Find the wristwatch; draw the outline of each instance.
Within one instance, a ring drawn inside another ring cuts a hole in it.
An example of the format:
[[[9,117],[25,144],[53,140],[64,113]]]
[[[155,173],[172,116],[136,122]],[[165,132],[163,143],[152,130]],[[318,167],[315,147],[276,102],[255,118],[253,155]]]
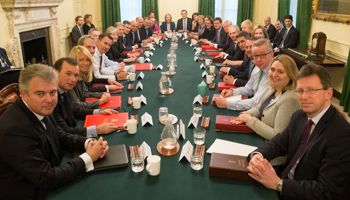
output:
[[[280,179],[280,180],[277,184],[277,190],[278,192],[282,192],[283,180],[284,179]]]

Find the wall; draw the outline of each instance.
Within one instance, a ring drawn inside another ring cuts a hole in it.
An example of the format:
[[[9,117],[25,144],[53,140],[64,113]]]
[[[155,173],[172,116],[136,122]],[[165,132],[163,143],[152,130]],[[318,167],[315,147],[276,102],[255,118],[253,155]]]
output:
[[[58,24],[60,30],[61,36],[60,41],[61,39],[61,57],[63,57],[68,56],[68,55],[70,51],[70,33],[72,29],[75,25],[75,21],[74,20],[75,16],[73,10],[73,0],[64,0],[61,5],[57,8],[57,12]]]
[[[194,12],[198,12],[198,0],[158,0],[159,16],[159,21],[161,22],[165,21],[164,18],[166,13],[170,13],[172,17],[172,19],[175,23],[176,24],[178,19],[182,18],[181,17],[181,10],[186,9],[188,13],[188,17],[192,18],[191,17]]]
[[[8,44],[9,32],[8,28],[4,28],[1,33],[1,37],[2,39],[0,41],[0,46],[1,48],[8,49],[7,44]],[[6,13],[2,8],[0,4],[0,19],[3,19],[1,20],[0,21],[0,27],[8,27],[8,21],[6,15]],[[10,60],[11,62],[11,59]]]

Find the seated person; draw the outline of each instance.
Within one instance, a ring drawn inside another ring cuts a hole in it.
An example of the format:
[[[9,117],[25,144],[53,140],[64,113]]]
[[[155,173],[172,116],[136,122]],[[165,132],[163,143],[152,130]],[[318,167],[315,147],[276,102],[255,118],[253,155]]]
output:
[[[223,80],[225,84],[229,85],[233,85],[237,87],[241,87],[246,85],[251,76],[252,71],[255,67],[253,62],[252,59],[252,44],[257,40],[254,38],[248,38],[245,44],[245,58],[241,66],[220,67],[220,72],[228,74],[224,76]],[[243,33],[247,34],[249,36],[246,32],[243,31],[239,34]]]
[[[240,49],[237,41],[237,36],[239,33],[239,31],[238,26],[234,25],[232,25],[229,29],[229,34],[231,38],[232,42],[230,45],[229,49],[225,52],[222,52],[217,56],[214,58],[223,58],[227,60],[233,61],[235,62],[226,62],[223,64],[232,65],[241,65],[243,60],[244,54],[245,53],[244,50],[245,46],[246,45],[242,44],[242,50],[241,47]],[[243,34],[242,32],[241,37],[247,37],[250,35]]]
[[[214,19],[214,27],[216,31],[216,35],[215,35],[214,39],[210,40],[203,40],[203,43],[206,44],[218,44],[222,45],[226,43],[227,39],[227,35],[223,27],[222,26],[222,21],[220,17],[218,17]]]
[[[113,40],[113,38],[109,35],[111,34],[101,34],[98,41],[97,42],[97,47],[93,57],[94,67],[94,74],[95,78],[102,78],[114,80],[125,80],[127,77],[127,72],[123,69],[125,69],[125,64],[121,62],[122,63],[115,62],[111,60],[105,55],[109,50],[112,44]]]
[[[176,31],[180,33],[185,32],[190,32],[192,27],[192,19],[187,17],[187,12],[186,10],[182,10],[181,12],[181,16],[182,18],[177,21],[177,26]]]
[[[222,49],[223,52],[227,51],[230,46],[230,45],[232,41],[232,40],[229,35],[229,29],[232,24],[233,23],[229,20],[226,20],[223,24],[223,28],[226,34],[226,39],[223,44],[211,43],[209,43],[209,46],[214,47],[220,49]],[[240,31],[239,27],[238,26],[236,27],[238,32]]]
[[[168,12],[165,16],[165,20],[166,21],[162,22],[161,28],[161,32],[163,33],[168,32],[166,33],[170,33],[174,31],[175,31],[175,24],[176,23],[172,22],[172,17]]]
[[[109,148],[106,141],[102,141],[102,136],[97,142],[78,135],[74,135],[63,131],[55,122],[52,113],[57,103],[57,75],[53,69],[46,65],[35,64],[26,67],[21,72],[19,80],[19,85],[21,97],[11,104],[0,117],[2,125],[0,127],[0,174],[1,178],[0,185],[0,195],[2,199],[45,199],[49,192],[74,180],[88,172],[94,169],[93,162],[103,157]],[[75,151],[84,151],[86,152],[62,165],[63,150],[73,153]]]
[[[253,29],[253,23],[248,19],[246,20],[244,20],[241,24],[242,31],[248,32],[247,33],[251,36],[252,36],[251,33]]]
[[[121,48],[118,48],[118,41],[117,43],[119,36],[119,29],[115,27],[111,26],[106,29],[105,34],[109,34],[113,39],[112,44],[109,50],[105,55],[107,56],[109,60],[113,61],[122,62],[135,62],[137,57],[132,54],[127,55],[129,54],[122,53]],[[124,41],[120,41],[121,43]],[[123,45],[122,43],[121,45]]]
[[[270,67],[270,62],[273,57],[273,53],[271,44],[269,40],[263,39],[259,39],[253,43],[252,57],[256,66],[253,70],[250,78],[246,85],[237,89],[223,90],[220,97],[215,99],[217,107],[221,108],[225,108],[233,110],[245,111],[250,109],[256,106],[261,100],[268,90],[269,79],[268,75]],[[231,101],[226,101],[225,97],[233,96],[231,95],[238,95],[253,96],[252,98],[243,100]]]
[[[275,25],[275,32],[276,30],[274,38],[270,38],[271,43],[274,43],[275,41],[278,37],[280,33],[283,29],[284,27],[283,28],[283,24],[280,20],[276,20]]]
[[[144,43],[148,43],[152,42],[152,40],[149,36],[144,25],[144,21],[142,17],[137,17],[136,20],[137,28],[135,34],[135,44],[138,44],[138,46],[141,46],[143,42]]]
[[[190,37],[197,38],[204,33],[205,29],[204,16],[202,15],[198,15],[197,20],[197,25],[198,31],[194,32],[195,31],[188,33],[189,38]]]
[[[124,27],[123,42],[125,49],[125,51],[133,51],[137,49],[138,47],[137,43],[135,46],[133,43],[133,34],[131,30],[131,22],[125,20],[123,21]]]
[[[350,150],[349,146],[350,140],[350,125],[331,104],[331,100],[333,93],[331,86],[331,78],[329,73],[325,67],[311,63],[302,67],[297,76],[297,90],[299,103],[302,109],[295,112],[292,116],[289,124],[285,130],[278,134],[271,140],[252,152],[248,157],[249,164],[248,167],[250,177],[259,182],[268,188],[279,192],[280,199],[334,199],[339,200],[350,199],[349,189],[350,183]],[[287,156],[287,161],[284,169],[275,171],[269,161],[280,156]]]
[[[85,35],[88,34],[88,33],[91,28],[95,28],[94,24],[92,24],[92,16],[91,14],[87,14],[84,16],[84,20],[83,29]]]
[[[242,113],[234,120],[231,121],[232,124],[239,124],[244,123],[257,134],[268,140],[270,140],[285,129],[288,125],[291,117],[293,113],[301,108],[298,102],[298,96],[295,90],[296,88],[296,76],[298,70],[294,60],[290,57],[286,55],[282,55],[273,58],[269,72],[270,88],[264,96],[258,105],[249,110]],[[280,157],[270,161],[273,166],[279,166],[284,165],[286,161],[286,157]]]
[[[103,110],[86,108],[80,104],[72,104],[71,99],[70,93],[67,92],[73,89],[77,81],[77,77],[79,76],[79,68],[77,64],[76,60],[68,57],[64,57],[56,61],[53,67],[58,75],[58,85],[57,92],[58,102],[54,110],[54,117],[56,122],[58,126],[68,133],[77,134],[87,137],[97,137],[97,134],[106,134],[117,130],[118,128],[115,124],[111,123],[105,123],[98,126],[82,127],[76,127],[76,119],[85,120],[86,115],[99,114],[113,114],[118,112],[111,109],[107,109]]]
[[[280,33],[278,37],[275,41],[273,45],[274,50],[275,52],[279,52],[279,48],[297,48],[299,44],[300,39],[300,35],[298,30],[294,28],[293,24],[293,17],[290,15],[286,15],[284,19],[284,22],[286,26]],[[279,53],[275,54],[276,55]]]
[[[100,29],[95,28],[91,28],[88,32],[88,35],[90,35],[96,38],[97,41],[98,39],[100,34],[101,34],[99,30]]]
[[[153,34],[154,33],[159,33],[159,27],[158,23],[156,19],[155,12],[151,11],[150,13],[149,11],[148,17],[149,17],[151,21],[151,26]]]
[[[274,38],[276,33],[276,29],[274,25],[272,24],[271,23],[271,18],[269,17],[265,17],[264,20],[264,24],[265,24],[264,28],[269,36],[270,41],[273,42],[273,41],[270,40]]]
[[[76,24],[72,29],[71,33],[73,40],[73,44],[71,45],[76,46],[79,38],[84,35],[84,32],[82,27],[84,22],[82,16],[77,16],[75,19]]]
[[[6,50],[2,48],[0,48],[0,72],[6,71],[8,72],[2,73],[0,75],[0,90],[10,84],[14,83],[18,83],[19,75],[20,75],[20,71],[10,71],[12,65],[8,58]]]
[[[144,26],[146,33],[147,37],[152,37],[153,33],[151,23],[151,19],[148,17],[144,17]]]
[[[190,32],[198,32],[198,24],[199,26],[198,21],[198,15],[200,14],[196,13],[193,13],[192,16],[192,27]]]
[[[215,38],[216,32],[216,31],[213,25],[213,20],[211,19],[207,19],[207,21],[205,21],[205,29],[203,33],[203,34],[198,37],[198,40],[202,42],[206,39],[207,40],[211,40]]]
[[[258,25],[256,26],[255,26],[253,30],[251,35],[256,38],[259,39],[269,39],[269,36],[267,32],[263,26],[259,25]]]
[[[118,22],[113,26],[116,27],[118,30],[118,39],[116,43],[118,49],[121,53],[125,51],[130,51],[134,50],[134,48],[128,47],[126,47],[124,43],[126,43],[126,37],[124,37],[125,27],[122,23]],[[131,62],[135,62],[138,55],[137,53],[129,54],[128,52],[127,56],[128,58],[132,58],[131,61]],[[124,62],[126,62],[125,60]]]

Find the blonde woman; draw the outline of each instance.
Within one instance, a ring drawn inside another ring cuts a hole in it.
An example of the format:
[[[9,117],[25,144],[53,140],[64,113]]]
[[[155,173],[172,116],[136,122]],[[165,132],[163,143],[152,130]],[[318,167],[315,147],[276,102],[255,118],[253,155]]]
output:
[[[254,37],[260,39],[269,39],[269,36],[267,32],[263,26],[259,25],[258,25],[253,28],[255,29],[253,29],[251,34],[253,38]]]
[[[247,111],[240,114],[235,120],[231,121],[232,124],[237,124],[246,123],[247,126],[254,130],[253,131],[267,140],[271,140],[275,135],[283,131],[287,126],[293,113],[301,108],[298,101],[298,96],[296,92],[296,82],[297,68],[296,64],[292,58],[286,55],[281,55],[276,57],[271,61],[269,74],[270,84],[270,88],[258,105]],[[285,157],[280,157],[271,161],[272,166],[276,166],[285,164]]]
[[[168,12],[165,16],[165,20],[166,21],[162,22],[161,28],[161,32],[163,33],[167,32],[169,33],[175,31],[175,24],[176,23],[172,22],[172,17]]]
[[[72,90],[68,91],[70,95],[71,100],[73,104],[79,104],[87,108],[96,109],[101,105],[109,101],[110,97],[110,94],[105,92],[90,92],[85,84],[92,81],[93,61],[90,52],[84,47],[79,45],[72,48],[69,57],[77,60],[79,68],[79,73],[78,80],[75,86]],[[90,102],[85,102],[85,99],[89,97],[95,97],[101,99]]]

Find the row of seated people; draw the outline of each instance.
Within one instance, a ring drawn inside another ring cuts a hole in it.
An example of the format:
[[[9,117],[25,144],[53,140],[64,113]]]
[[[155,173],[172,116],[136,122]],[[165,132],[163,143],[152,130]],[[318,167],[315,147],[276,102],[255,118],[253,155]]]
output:
[[[78,46],[74,47],[68,57],[57,60],[54,65],[54,71],[47,66],[37,65],[30,66],[23,70],[20,77],[21,98],[15,102],[1,118],[8,127],[0,129],[1,145],[1,157],[2,175],[6,183],[2,188],[16,188],[19,182],[12,180],[19,180],[26,192],[16,194],[40,199],[45,197],[48,191],[61,185],[84,173],[93,169],[92,162],[103,156],[108,149],[106,142],[101,137],[97,142],[86,138],[115,131],[117,127],[112,124],[104,124],[97,127],[80,128],[76,127],[75,119],[84,119],[86,114],[102,113],[107,114],[115,113],[115,110],[98,110],[97,107],[110,99],[109,90],[122,89],[122,85],[116,81],[126,79],[125,63],[114,61],[106,56],[115,42],[125,48],[135,49],[140,45],[133,41],[151,40],[148,36],[142,17],[138,17],[135,21],[130,22],[130,32],[125,31],[128,23],[116,24],[117,30],[112,27],[106,33],[98,35],[97,31],[91,31],[98,39],[90,35],[84,36],[79,39]],[[329,73],[319,66],[308,65],[299,74],[295,63],[290,57],[283,55],[275,57],[270,40],[251,38],[246,31],[239,32],[238,26],[228,26],[229,35],[232,42],[227,48],[234,52],[243,51],[241,60],[237,60],[243,69],[231,68],[227,71],[242,71],[250,77],[243,83],[240,88],[222,91],[221,97],[215,99],[217,107],[243,111],[236,120],[232,121],[233,124],[245,123],[261,136],[270,141],[250,157],[249,169],[253,178],[271,189],[282,190],[277,188],[278,184],[284,183],[282,196],[298,199],[299,195],[308,196],[337,195],[350,184],[339,174],[349,174],[349,170],[341,170],[335,166],[332,170],[337,169],[337,180],[333,179],[323,172],[313,173],[323,165],[319,164],[311,169],[304,169],[294,168],[291,176],[279,178],[276,173],[283,172],[286,164],[293,163],[287,155],[296,153],[288,149],[279,149],[278,153],[271,153],[270,149],[282,148],[279,143],[296,145],[292,139],[295,127],[300,117],[306,115],[313,120],[317,114],[323,115],[327,110],[327,117],[332,116],[344,129],[337,134],[349,139],[344,134],[349,128],[349,124],[343,119],[334,114],[333,107],[329,105],[332,94],[330,83]],[[58,166],[61,158],[61,146],[71,150],[79,145],[79,149],[85,149],[86,153],[62,166]],[[305,176],[310,170],[314,171],[308,179],[320,182],[318,179],[322,174],[327,180],[318,186],[304,186],[297,184],[293,180],[305,180]],[[36,134],[47,131],[49,139],[40,138],[44,145],[38,148],[39,152],[27,151],[27,147],[38,141]],[[296,194],[290,191],[299,187],[304,190],[326,188],[323,192],[308,194]],[[228,101],[224,98],[232,95],[245,95],[253,98],[232,102]],[[14,141],[17,133],[32,136],[24,140]],[[349,151],[339,148],[341,160],[349,156]],[[84,103],[85,97],[100,97],[96,102]],[[101,82],[110,84],[97,88],[91,88],[91,84]],[[224,37],[218,31],[212,41],[222,41]],[[12,197],[13,193],[11,189],[4,191],[3,197]],[[339,190],[333,190],[328,181],[332,184],[343,185]],[[127,45],[125,39],[128,34],[134,43]],[[24,154],[13,158],[13,152],[27,152]],[[301,160],[299,165],[308,166],[310,161]],[[316,92],[322,93],[321,98],[312,98]],[[260,156],[266,156],[271,162],[264,161]],[[25,130],[15,123],[24,123]],[[300,107],[304,110],[293,115]],[[230,79],[234,84],[240,79]],[[315,100],[316,108],[310,106]],[[326,149],[328,144],[323,144],[322,148]],[[132,59],[135,55],[125,55]],[[18,122],[19,115],[24,120]],[[264,180],[269,176],[275,179]],[[342,144],[348,140],[341,141],[336,141]],[[223,53],[223,57],[228,57],[227,53]],[[300,122],[303,128],[306,123]],[[271,167],[270,163],[275,167],[276,171]],[[57,81],[53,74],[57,74]],[[291,128],[288,124],[295,124]],[[39,129],[35,132],[27,131]],[[29,178],[23,174],[30,174]],[[272,169],[266,172],[265,168]],[[311,152],[308,157],[313,157]],[[225,76],[223,80],[230,78]],[[43,122],[39,121],[44,118]]]

